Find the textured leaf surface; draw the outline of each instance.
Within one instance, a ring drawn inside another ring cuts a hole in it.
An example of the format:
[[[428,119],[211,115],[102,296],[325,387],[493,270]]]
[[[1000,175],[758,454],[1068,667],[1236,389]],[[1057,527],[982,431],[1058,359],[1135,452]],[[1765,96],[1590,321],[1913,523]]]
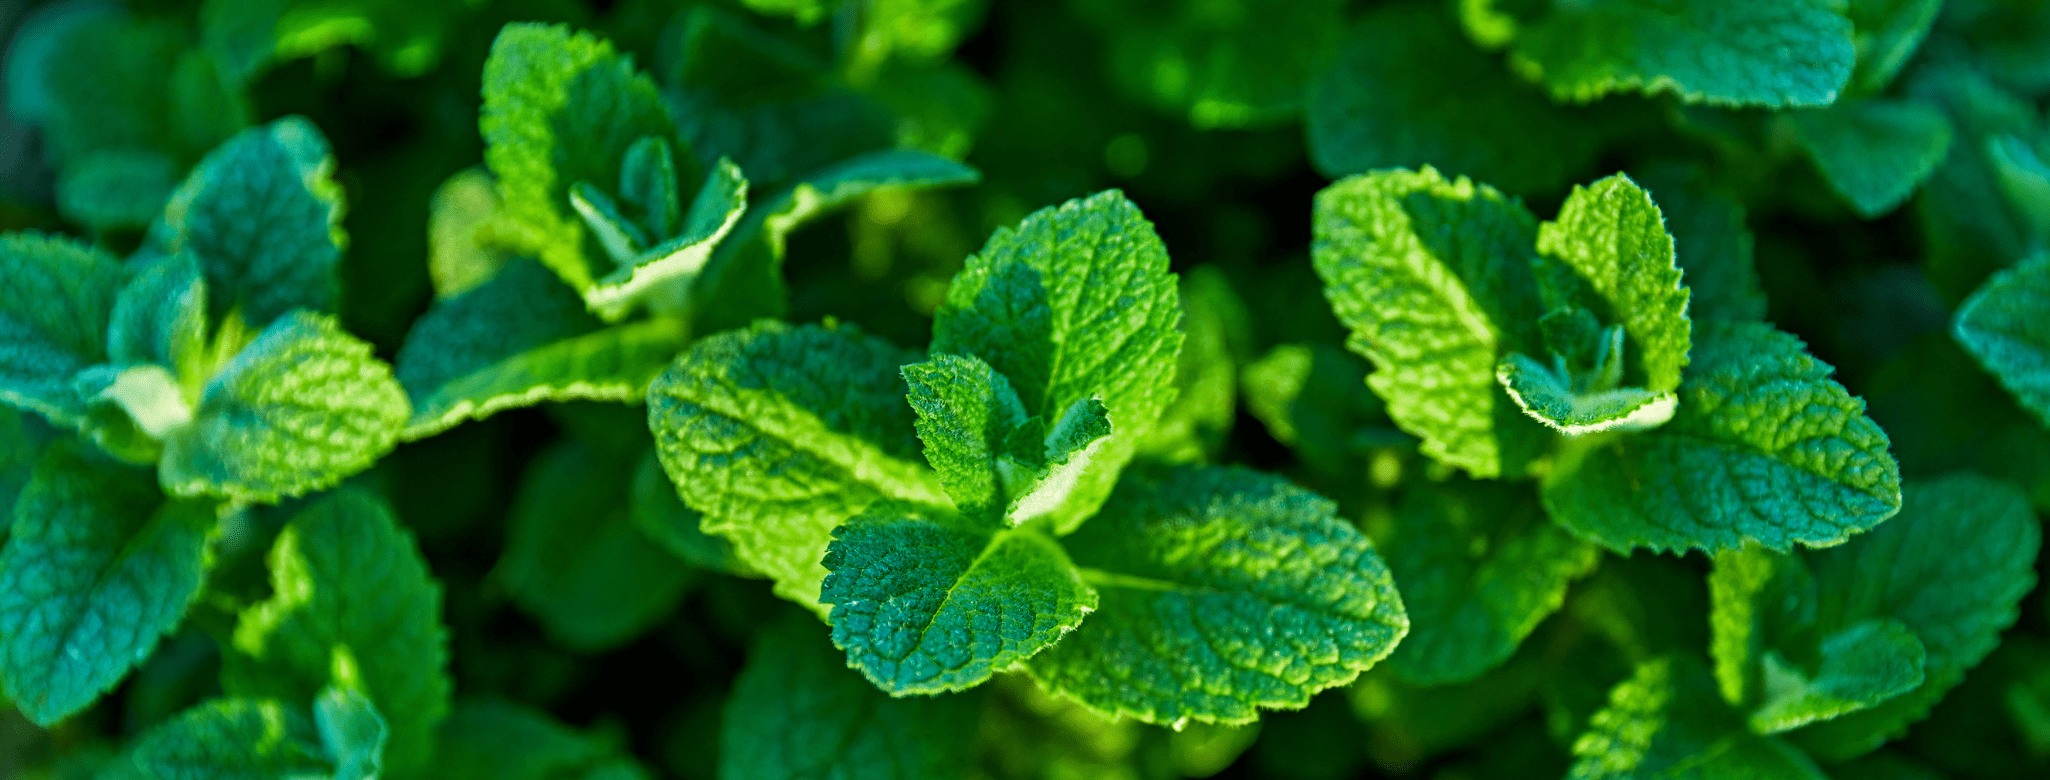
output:
[[[1573,780],[1595,780],[1601,778],[1656,778],[1676,780],[1711,780],[1715,778],[1745,778],[1756,780],[1826,780],[1825,775],[1803,754],[1779,739],[1749,734],[1740,715],[1726,706],[1717,696],[1713,679],[1701,664],[1686,657],[1668,656],[1638,664],[1632,677],[1611,690],[1607,707],[1594,715],[1589,729],[1572,744],[1576,760],[1569,777]]]
[[[2050,254],[2032,258],[2011,269],[1996,274],[1957,310],[1953,324],[1953,336],[2045,425],[2050,425]]]
[[[134,750],[134,760],[148,776],[170,780],[291,780],[308,777],[333,776],[333,766],[323,753],[314,724],[305,714],[279,701],[237,698],[211,700],[184,712],[144,734]]]
[[[1678,392],[1680,405],[1672,421],[1656,430],[1595,440],[1568,454],[1544,482],[1543,497],[1551,517],[1579,535],[1620,552],[1634,548],[1726,550],[1754,541],[1779,551],[1797,544],[1816,546],[1839,542],[1892,516],[1900,507],[1899,467],[1890,454],[1888,437],[1864,413],[1864,404],[1829,378],[1832,368],[1807,355],[1800,340],[1760,323],[1706,323],[1694,332],[1692,363]]]
[[[1602,319],[1623,326],[1626,339],[1624,383],[1662,394],[1678,387],[1688,359],[1691,326],[1686,314],[1689,295],[1675,261],[1674,241],[1664,228],[1664,216],[1645,191],[1626,175],[1617,174],[1585,187],[1575,186],[1555,219],[1538,227],[1537,249],[1548,258],[1562,261],[1606,306]],[[1539,275],[1539,282],[1556,288],[1549,273]],[[1547,302],[1564,291],[1547,290]]]
[[[1606,431],[1633,431],[1653,428],[1671,419],[1676,407],[1676,396],[1670,392],[1658,393],[1634,387],[1595,391],[1575,391],[1569,378],[1519,353],[1512,353],[1497,366],[1497,379],[1521,409],[1532,418],[1566,435],[1575,436]]]
[[[1912,690],[1923,682],[1926,651],[1913,633],[1896,620],[1867,620],[1853,624],[1823,639],[1817,651],[1819,664],[1813,675],[1773,654],[1764,656],[1764,702],[1750,717],[1751,728],[1758,733],[1777,733],[1866,708]]]
[[[812,620],[785,620],[760,634],[734,684],[720,732],[720,780],[789,780],[796,777],[841,780],[912,780],[965,776],[973,762],[982,698],[976,693],[891,697],[846,667],[845,657],[830,645]]]
[[[1908,486],[1899,516],[1842,546],[1809,554],[1819,593],[1817,623],[1824,631],[1839,631],[1875,618],[1897,621],[1915,634],[1927,652],[1921,687],[1866,710],[1810,726],[1793,733],[1799,744],[1816,756],[1836,762],[1869,752],[1919,719],[1997,645],[2000,633],[2016,621],[2020,599],[2036,585],[2034,565],[2042,533],[2025,495],[2011,485],[1972,475],[1958,475]]]
[[[307,701],[330,682],[353,685],[387,718],[389,733],[383,764],[392,777],[413,777],[426,768],[435,735],[450,708],[447,638],[440,619],[441,595],[409,533],[399,528],[389,508],[366,493],[348,489],[326,495],[292,517],[268,555],[273,597],[244,610],[224,659],[222,686],[231,695]]]
[[[273,322],[208,382],[190,424],[173,431],[165,442],[160,478],[168,491],[183,496],[209,494],[254,501],[270,501],[328,487],[367,467],[392,449],[410,411],[404,392],[387,365],[373,356],[371,346],[342,331],[333,317],[297,310]]]
[[[1666,221],[1666,230],[1674,237],[1675,264],[1682,269],[1689,292],[1687,314],[1693,320],[1761,320],[1766,317],[1766,301],[1754,259],[1755,239],[1747,225],[1745,208],[1738,198],[1710,186],[1704,169],[1660,166],[1632,175],[1651,193]]]
[[[1406,497],[1392,522],[1369,529],[1400,590],[1411,630],[1387,661],[1388,668],[1407,683],[1437,685],[1470,681],[1507,660],[1538,624],[1563,604],[1568,584],[1595,569],[1599,550],[1551,523],[1524,487],[1462,481],[1443,489],[1421,489]]]
[[[1096,596],[1059,545],[1038,526],[1013,528],[890,502],[879,502],[836,531],[822,563],[830,573],[823,582],[820,602],[830,604],[833,642],[847,651],[849,664],[891,695],[923,694],[968,689],[1030,658],[1072,631],[1097,604]]]
[[[1594,162],[1605,136],[1592,111],[1556,105],[1542,88],[1521,81],[1463,37],[1439,8],[1391,5],[1378,7],[1365,14],[1342,42],[1332,63],[1312,81],[1306,110],[1311,159],[1321,173],[1334,178],[1381,168],[1431,165],[1455,175],[1467,175],[1517,193],[1557,190]],[[1419,61],[1430,61],[1430,68],[1415,67]]]
[[[731,233],[747,208],[748,183],[737,166],[723,158],[710,171],[683,222],[681,232],[648,249],[628,264],[596,281],[583,293],[592,308],[611,320],[618,320],[643,301],[659,308],[662,302],[651,300],[666,287],[680,285],[679,292],[687,289],[688,282],[705,268],[718,244]]]
[[[0,235],[0,286],[9,292],[0,298],[0,402],[38,412],[60,425],[75,425],[85,412],[84,403],[72,389],[72,375],[106,359],[106,330],[125,274],[120,262],[101,251],[60,238],[32,233]]]
[[[776,580],[777,594],[815,609],[825,569],[819,565],[834,529],[882,497],[938,506],[949,504],[940,484],[922,462],[900,367],[918,361],[918,357],[850,327],[793,326],[764,322],[744,331],[723,332],[698,342],[649,388],[648,413],[662,463],[685,503],[705,514],[704,531],[728,537],[742,562]]]
[[[917,415],[916,425],[925,456],[956,507],[968,519],[979,522],[1000,517],[1007,508],[1008,491],[998,462],[1007,436],[1027,418],[1023,406],[1009,381],[986,363],[971,356],[939,354],[924,362],[903,367],[902,372],[909,389],[906,399]]]
[[[552,638],[576,650],[599,651],[624,643],[670,615],[695,571],[675,559],[637,528],[630,518],[627,501],[633,471],[620,459],[570,441],[542,450],[527,471],[509,514],[506,546],[494,575],[517,604],[540,621]]]
[[[581,299],[539,264],[525,260],[514,262],[485,284],[442,302],[418,320],[397,357],[395,374],[410,396],[413,412],[403,436],[410,439],[432,435],[467,420],[482,419],[503,410],[541,403],[575,400],[633,401],[642,397],[648,385],[686,343],[677,323],[659,319],[635,322],[604,329],[585,310]]]
[[[1777,107],[1824,105],[1834,101],[1852,74],[1855,57],[1851,23],[1827,0],[1618,0],[1614,2],[1553,4],[1547,14],[1521,31],[1512,48],[1512,64],[1527,77],[1542,82],[1560,99],[1584,103],[1614,91],[1673,92],[1686,102]]]
[[[1108,495],[1120,471],[1176,393],[1172,381],[1182,341],[1176,277],[1168,271],[1167,251],[1148,221],[1120,192],[1109,191],[1036,212],[1014,229],[999,229],[954,279],[935,318],[931,352],[977,356],[1009,379],[1030,417],[1056,421],[1076,402],[1095,397],[1108,409],[1112,431],[1059,507],[1050,512],[1060,533],[1080,525]]]
[[[159,258],[139,268],[119,293],[111,313],[107,337],[107,356],[116,364],[155,363],[181,376],[190,376],[200,369],[208,333],[206,288],[198,266],[187,256]]]
[[[1789,113],[1797,138],[1831,187],[1863,217],[1874,218],[1903,203],[1946,157],[1954,132],[1943,112],[1932,105],[1906,100],[1871,99],[1840,102],[1829,107]]]
[[[326,140],[311,122],[295,115],[239,133],[200,162],[167,202],[159,242],[169,254],[187,253],[197,257],[206,279],[211,311],[215,317],[236,309],[246,321],[259,327],[294,308],[330,310],[335,296],[335,269],[347,240],[342,228],[343,202],[341,188],[330,179],[335,164]]]
[[[11,536],[0,556],[0,684],[24,715],[46,727],[86,707],[125,676],[130,667],[149,657],[162,636],[174,629],[200,589],[208,563],[207,544],[214,528],[212,506],[193,502],[163,503],[149,473],[85,457],[73,446],[56,446],[43,458],[13,508]]]
[[[607,187],[618,180],[625,151],[641,137],[676,138],[676,130],[652,82],[605,41],[564,27],[522,22],[505,27],[494,42],[483,73],[483,102],[480,125],[486,143],[485,160],[499,183],[501,225],[493,229],[518,249],[534,254],[579,292],[609,271],[584,252],[585,227],[572,210],[568,192],[579,181]]]
[[[1075,561],[1101,596],[1098,609],[1083,626],[1031,662],[1027,668],[1044,687],[1101,711],[1163,725],[1186,722],[1246,723],[1255,719],[1260,708],[1301,708],[1315,692],[1347,683],[1391,652],[1410,627],[1393,579],[1366,537],[1336,516],[1333,503],[1274,477],[1234,468],[1181,468],[1159,477],[1129,476],[1096,518],[1065,541]]]
[[[1463,178],[1450,182],[1428,167],[1420,172],[1388,171],[1349,178],[1319,192],[1315,205],[1313,259],[1335,313],[1350,330],[1349,346],[1375,364],[1367,384],[1388,403],[1388,413],[1401,428],[1421,438],[1423,453],[1480,477],[1518,476],[1554,437],[1524,415],[1499,387],[1494,373],[1498,359],[1511,350],[1538,354],[1535,324],[1541,312],[1528,262],[1536,236],[1536,222],[1519,204],[1488,187]]]

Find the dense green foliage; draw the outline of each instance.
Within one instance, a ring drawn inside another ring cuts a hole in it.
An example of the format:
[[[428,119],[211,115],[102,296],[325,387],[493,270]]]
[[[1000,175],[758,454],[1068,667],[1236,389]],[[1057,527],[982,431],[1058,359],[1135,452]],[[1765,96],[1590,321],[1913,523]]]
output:
[[[40,0],[0,13],[0,778],[207,780],[1178,780],[1182,778],[2001,778],[2050,776],[2050,603],[2039,589],[2050,458],[2050,0]]]

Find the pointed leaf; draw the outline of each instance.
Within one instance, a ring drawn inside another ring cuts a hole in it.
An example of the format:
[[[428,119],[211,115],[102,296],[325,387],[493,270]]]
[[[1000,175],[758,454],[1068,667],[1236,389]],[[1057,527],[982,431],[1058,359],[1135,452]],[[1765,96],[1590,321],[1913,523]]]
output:
[[[72,389],[72,375],[106,359],[106,332],[125,273],[119,261],[98,250],[60,238],[32,233],[0,235],[0,286],[9,292],[0,298],[0,402],[42,414],[60,426],[75,426],[85,413],[84,402]]]
[[[617,321],[639,304],[668,305],[653,299],[667,293],[679,303],[686,298],[692,279],[704,269],[717,245],[730,234],[747,208],[748,181],[731,161],[722,158],[709,173],[683,221],[681,232],[656,244],[633,259],[632,263],[607,275],[582,292],[592,309],[608,320]]]
[[[1627,338],[1624,352],[1629,366],[1623,383],[1640,386],[1654,393],[1666,393],[1678,387],[1688,359],[1691,326],[1686,313],[1689,295],[1675,261],[1674,241],[1664,228],[1664,216],[1645,191],[1627,176],[1619,173],[1585,187],[1575,186],[1556,219],[1539,226],[1537,248],[1545,257],[1563,262],[1606,306],[1599,319],[1621,325]],[[1551,284],[1552,276],[1540,273],[1540,284]]]
[[[997,461],[1007,435],[1026,420],[1025,410],[1007,379],[978,358],[938,353],[926,362],[903,367],[902,374],[910,390],[906,400],[919,417],[916,424],[925,457],[961,514],[978,522],[1000,517],[1007,508],[1008,488]]]
[[[1576,760],[1568,780],[1597,780],[1609,778],[1663,778],[1693,780],[1734,777],[1762,780],[1828,780],[1810,759],[1780,739],[1746,732],[1742,717],[1719,699],[1709,672],[1697,661],[1683,656],[1667,656],[1638,664],[1632,677],[1610,691],[1607,707],[1594,715],[1589,729],[1572,744]]]
[[[1655,428],[1671,419],[1677,406],[1677,397],[1671,392],[1657,393],[1634,387],[1584,392],[1573,390],[1569,379],[1519,353],[1511,353],[1497,366],[1497,378],[1512,399],[1530,417],[1570,437],[1606,431],[1639,431]]]
[[[1924,680],[1925,649],[1912,631],[1896,620],[1882,619],[1857,622],[1823,639],[1818,651],[1819,667],[1813,675],[1771,653],[1763,657],[1764,703],[1750,715],[1751,730],[1765,734],[1782,732],[1810,723],[1865,709],[1917,688]]]
[[[1954,337],[2013,394],[2046,425],[2050,425],[2050,315],[2050,255],[2040,255],[1993,276],[1958,309],[1952,326]]]
[[[1953,138],[1952,126],[1938,107],[1908,100],[1868,99],[1841,102],[1829,107],[1788,113],[1796,137],[1830,185],[1861,217],[1873,218],[1890,211],[1906,200],[1945,158]]]
[[[113,363],[154,363],[184,377],[200,370],[208,332],[206,287],[197,264],[188,256],[160,257],[140,269],[121,290],[111,313],[107,344],[108,356]]]

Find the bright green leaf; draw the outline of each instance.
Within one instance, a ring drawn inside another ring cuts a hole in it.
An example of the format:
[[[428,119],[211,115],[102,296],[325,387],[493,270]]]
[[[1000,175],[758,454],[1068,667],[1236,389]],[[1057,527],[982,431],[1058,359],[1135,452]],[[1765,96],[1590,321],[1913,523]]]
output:
[[[1600,319],[1623,326],[1627,346],[1625,384],[1640,385],[1653,393],[1666,393],[1678,387],[1688,359],[1690,323],[1686,313],[1689,294],[1675,260],[1674,241],[1664,228],[1664,216],[1645,191],[1627,176],[1619,173],[1585,187],[1576,186],[1566,200],[1557,218],[1538,227],[1537,248],[1548,259],[1560,261],[1605,304]],[[1539,283],[1553,287],[1545,292],[1548,302],[1561,293],[1551,273],[1540,273]]]
[[[1313,259],[1335,312],[1350,331],[1349,346],[1375,364],[1366,383],[1388,403],[1388,414],[1404,430],[1421,437],[1423,453],[1480,477],[1520,476],[1554,437],[1522,413],[1497,385],[1496,362],[1509,351],[1538,352],[1535,323],[1542,312],[1529,264],[1537,232],[1535,221],[1519,204],[1491,188],[1463,178],[1450,182],[1428,167],[1419,172],[1385,171],[1349,178],[1320,191],[1315,204]]]
[[[954,279],[935,318],[931,352],[977,356],[1010,380],[1029,416],[1055,422],[1080,400],[1095,398],[1107,407],[1113,431],[1052,515],[1057,533],[1080,525],[1107,496],[1120,471],[1174,396],[1173,373],[1182,341],[1175,275],[1168,271],[1168,256],[1153,227],[1121,193],[1110,191],[1035,212],[1014,229],[999,229]]]
[[[833,605],[830,616],[834,643],[847,651],[849,664],[891,695],[924,694],[967,689],[1034,656],[1075,628],[1097,605],[1096,592],[1086,584],[1061,547],[1037,525],[1016,528],[893,502],[878,502],[836,530],[822,563],[830,573],[823,582],[820,602]]]
[[[273,597],[244,611],[225,654],[221,685],[231,695],[309,701],[328,684],[350,686],[370,699],[390,727],[383,764],[394,777],[415,776],[426,768],[437,730],[450,709],[447,637],[440,620],[442,591],[430,576],[412,537],[398,525],[389,508],[365,492],[347,489],[329,494],[306,506],[284,528],[268,556]]]
[[[1915,101],[1887,99],[1843,101],[1828,107],[1789,113],[1795,136],[1833,189],[1866,219],[1881,216],[1905,201],[1946,157],[1953,137],[1951,125],[1939,108]]]
[[[1584,103],[1616,91],[1673,92],[1686,102],[1718,105],[1779,107],[1827,105],[1836,99],[1852,74],[1855,56],[1851,24],[1830,0],[1617,0],[1603,3],[1554,3],[1545,15],[1520,29],[1512,47],[1511,64],[1526,77],[1546,84],[1557,99]]]
[[[977,523],[1004,515],[1011,492],[998,462],[1007,436],[1027,419],[1023,405],[1007,379],[977,357],[938,353],[926,362],[906,366],[901,370],[909,389],[907,400],[918,416],[916,425],[925,456],[959,512]]]
[[[1184,343],[1177,362],[1175,401],[1167,408],[1139,448],[1139,457],[1158,463],[1179,464],[1214,460],[1220,455],[1236,421],[1239,365],[1251,357],[1252,319],[1245,302],[1234,288],[1232,280],[1216,265],[1203,265],[1181,274],[1180,296],[1183,312]]]
[[[806,175],[772,199],[763,209],[762,234],[779,257],[789,235],[798,227],[871,194],[968,185],[979,182],[982,176],[976,169],[945,157],[913,149],[887,149],[859,155]]]
[[[205,276],[212,316],[217,318],[232,310],[259,327],[295,308],[330,311],[336,292],[335,269],[347,240],[342,228],[343,202],[341,189],[331,178],[335,163],[325,138],[311,122],[297,115],[239,133],[205,157],[176,190],[166,206],[159,234],[153,230],[153,239],[169,254],[188,253],[197,259]]]
[[[270,501],[328,487],[363,469],[391,450],[410,411],[404,392],[387,365],[375,358],[369,345],[342,331],[331,316],[296,310],[274,321],[207,383],[190,424],[174,430],[164,443],[161,478],[168,491],[178,495],[212,494],[247,500]]]
[[[1764,320],[1767,304],[1754,260],[1754,238],[1746,223],[1746,211],[1740,200],[1709,185],[1705,170],[1693,167],[1655,166],[1632,176],[1651,193],[1664,217],[1666,229],[1674,239],[1675,261],[1689,290],[1687,313],[1691,320]]]
[[[1954,337],[2043,423],[2050,426],[2050,255],[2041,255],[1994,275],[1958,309],[1952,327]]]
[[[1757,704],[1762,698],[1761,657],[1767,651],[1798,632],[1810,631],[1815,618],[1815,582],[1803,558],[1795,554],[1773,552],[1759,546],[1753,545],[1717,554],[1708,581],[1710,600],[1711,653],[1717,682],[1724,699],[1732,705],[1745,706]]]
[[[12,532],[0,557],[0,684],[22,713],[47,727],[86,707],[151,654],[161,637],[175,628],[200,590],[209,562],[208,542],[214,529],[213,506],[197,502],[163,502],[148,473],[88,458],[75,447],[57,446],[43,458],[14,506]]]
[[[1799,340],[1761,323],[1704,323],[1694,333],[1691,365],[1678,391],[1679,408],[1672,420],[1654,431],[1589,438],[1569,451],[1546,479],[1542,496],[1553,518],[1577,534],[1620,552],[1634,548],[1728,550],[1753,541],[1782,552],[1794,545],[1827,546],[1878,524],[1898,511],[1900,477],[1885,433],[1864,414],[1864,404],[1828,377],[1833,369],[1809,356]]]
[[[610,320],[618,320],[640,303],[663,309],[664,303],[649,298],[668,289],[680,300],[688,293],[690,281],[706,267],[716,246],[735,228],[747,206],[748,183],[737,166],[722,157],[712,168],[684,219],[681,232],[672,237],[656,237],[658,242],[582,291],[591,308]]]
[[[106,359],[106,332],[125,273],[119,262],[101,251],[63,239],[32,233],[0,235],[0,286],[9,292],[0,298],[0,402],[42,414],[60,426],[76,426],[85,412],[84,401],[73,390],[72,375]]]
[[[1712,678],[1700,663],[1684,656],[1668,656],[1638,664],[1632,677],[1611,690],[1607,707],[1594,715],[1589,729],[1572,744],[1576,759],[1569,780],[1620,778],[1699,780],[1740,777],[1761,780],[1827,780],[1811,759],[1779,739],[1749,734],[1740,715],[1719,700]]]
[[[1519,353],[1511,353],[1497,366],[1497,379],[1519,407],[1532,418],[1568,436],[1575,436],[1606,431],[1637,431],[1655,428],[1672,419],[1678,398],[1672,392],[1658,393],[1634,387],[1583,391],[1575,389],[1570,378]]]
[[[945,507],[949,499],[922,460],[899,368],[919,358],[849,326],[795,326],[764,322],[748,330],[717,334],[698,342],[649,387],[648,414],[662,463],[686,504],[705,514],[703,530],[729,538],[740,561],[776,580],[777,594],[815,609],[825,570],[818,562],[831,540],[831,531],[883,497]]]
[[[1165,725],[1192,721],[1233,724],[1253,721],[1261,708],[1301,708],[1318,691],[1347,683],[1390,653],[1410,628],[1393,579],[1368,539],[1337,515],[1333,503],[1275,477],[1235,468],[1181,468],[1156,477],[1134,475],[1124,480],[1096,518],[1065,541],[1074,560],[1100,595],[1100,606],[1080,628],[1031,661],[1027,668],[1044,687],[1102,712]]]

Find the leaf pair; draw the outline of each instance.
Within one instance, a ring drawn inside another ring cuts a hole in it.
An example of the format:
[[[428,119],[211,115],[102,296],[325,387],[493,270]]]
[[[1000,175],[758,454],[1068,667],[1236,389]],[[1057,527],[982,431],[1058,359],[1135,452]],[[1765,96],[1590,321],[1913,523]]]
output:
[[[304,119],[289,118],[239,134],[205,158],[172,197],[143,254],[126,265],[94,249],[30,233],[0,237],[0,273],[20,294],[0,305],[18,326],[0,339],[0,400],[44,414],[58,425],[75,428],[118,458],[158,465],[164,488],[175,495],[271,501],[325,487],[364,468],[392,447],[408,406],[387,366],[372,356],[369,345],[343,333],[333,316],[316,312],[332,305],[334,266],[341,252],[340,192],[327,177],[332,165],[325,142]]]
[[[1480,477],[1516,477],[1545,470],[1544,501],[1554,520],[1611,549],[1732,549],[1750,538],[1774,547],[1835,542],[1878,523],[1898,508],[1898,471],[1883,433],[1793,338],[1759,323],[1689,322],[1674,244],[1648,194],[1621,175],[1573,191],[1556,220],[1540,226],[1519,204],[1484,185],[1444,179],[1428,167],[1421,172],[1387,171],[1350,178],[1319,193],[1313,256],[1337,315],[1352,329],[1351,346],[1376,364],[1368,380],[1398,425],[1421,438],[1424,453]],[[1549,436],[1533,419],[1569,438]]]

